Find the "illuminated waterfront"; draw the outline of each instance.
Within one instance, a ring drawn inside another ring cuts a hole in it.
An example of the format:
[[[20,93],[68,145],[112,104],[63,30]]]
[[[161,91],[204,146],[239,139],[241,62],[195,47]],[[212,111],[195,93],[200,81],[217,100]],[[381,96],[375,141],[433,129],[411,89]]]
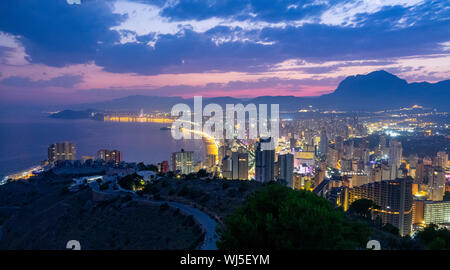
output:
[[[182,148],[196,152],[195,160],[203,160],[205,153],[205,143],[201,140],[174,140],[169,131],[160,129],[168,124],[154,123],[133,123],[105,122],[89,120],[66,120],[50,119],[43,117],[26,122],[14,123],[0,123],[0,179],[7,175],[13,174],[22,171],[47,159],[47,148],[49,144],[61,141],[73,141],[77,148],[77,157],[81,159],[82,155],[95,155],[96,151],[100,149],[119,148],[123,155],[123,159],[128,162],[142,162],[155,164],[164,160],[170,161],[170,156],[172,152],[178,151]]]
[[[107,122],[122,122],[129,123],[127,122],[147,123],[173,123],[174,121],[173,119],[169,118],[161,117],[141,116],[104,116],[104,121]]]
[[[33,176],[37,173],[43,170],[43,167],[39,165],[40,166],[35,166],[27,169],[20,172],[8,175],[0,179],[0,185],[2,185],[6,183],[8,179],[14,180],[23,179],[28,179]]]

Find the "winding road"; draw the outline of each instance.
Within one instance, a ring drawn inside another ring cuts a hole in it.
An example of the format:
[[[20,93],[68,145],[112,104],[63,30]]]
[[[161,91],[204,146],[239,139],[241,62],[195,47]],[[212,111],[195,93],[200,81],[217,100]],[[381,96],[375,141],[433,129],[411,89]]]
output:
[[[184,212],[193,216],[201,225],[205,231],[205,237],[204,242],[201,248],[203,250],[217,250],[216,241],[218,240],[216,234],[217,222],[205,213],[194,207],[180,203],[176,202],[171,202],[167,201],[166,203],[170,206],[179,209]]]
[[[203,243],[201,247],[202,250],[217,250],[216,242],[218,238],[216,231],[218,224],[215,220],[208,215],[202,211],[192,206],[177,202],[167,201],[156,201],[147,199],[143,199],[139,197],[134,192],[122,189],[113,191],[113,190],[104,191],[100,191],[97,185],[93,184],[91,186],[96,192],[108,194],[116,194],[122,192],[132,194],[134,200],[137,201],[154,205],[161,205],[167,203],[171,207],[176,208],[185,213],[194,217],[194,219],[198,221],[203,228],[205,232],[205,238]]]

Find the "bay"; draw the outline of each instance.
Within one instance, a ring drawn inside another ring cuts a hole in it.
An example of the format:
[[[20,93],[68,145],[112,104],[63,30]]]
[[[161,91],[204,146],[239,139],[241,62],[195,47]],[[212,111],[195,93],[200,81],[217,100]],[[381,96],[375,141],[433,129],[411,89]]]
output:
[[[164,160],[170,161],[171,153],[183,149],[187,151],[194,151],[196,161],[204,160],[205,150],[203,140],[174,140],[171,135],[170,130],[161,130],[160,128],[168,124],[148,123],[127,123],[105,122],[86,119],[78,120],[51,119],[46,117],[34,117],[33,119],[17,121],[0,121],[0,175],[6,175],[20,171],[35,165],[39,165],[41,161],[47,159],[47,151],[48,145],[57,142],[69,141],[75,143],[77,151],[77,159],[81,159],[83,155],[95,155],[99,149],[116,149],[122,152],[123,160],[129,162],[143,162],[147,164],[155,164]]]

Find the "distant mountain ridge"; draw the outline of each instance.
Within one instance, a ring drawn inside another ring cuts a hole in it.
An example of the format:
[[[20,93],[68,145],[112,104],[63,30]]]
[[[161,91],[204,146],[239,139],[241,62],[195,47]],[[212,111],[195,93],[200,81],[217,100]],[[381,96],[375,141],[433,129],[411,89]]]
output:
[[[383,70],[363,75],[350,76],[342,80],[334,92],[316,97],[274,96],[263,96],[247,99],[225,97],[203,98],[203,104],[216,103],[221,105],[241,103],[246,104],[250,103],[261,104],[280,104],[280,111],[297,110],[310,105],[323,109],[360,110],[369,110],[390,109],[411,106],[416,104],[433,108],[450,111],[450,80],[433,83],[424,82],[416,83],[411,83]],[[179,97],[167,97],[138,95],[126,97],[109,101],[79,105],[74,108],[83,109],[91,108],[101,110],[122,110],[126,111],[143,109],[147,111],[159,110],[164,111],[170,111],[171,107],[178,103],[184,103],[193,106],[193,99],[186,99]]]
[[[321,101],[333,102],[337,106],[342,107],[346,105],[352,109],[368,109],[395,108],[417,104],[428,107],[441,108],[445,108],[450,109],[450,80],[443,81],[436,83],[420,82],[422,83],[411,83],[383,70],[370,73],[366,75],[358,75],[348,77],[342,81],[334,92],[320,97]]]

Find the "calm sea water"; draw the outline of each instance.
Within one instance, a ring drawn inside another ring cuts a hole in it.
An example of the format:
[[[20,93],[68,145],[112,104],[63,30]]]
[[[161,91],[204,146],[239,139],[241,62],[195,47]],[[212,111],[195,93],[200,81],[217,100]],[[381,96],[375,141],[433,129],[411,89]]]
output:
[[[91,120],[64,120],[47,118],[42,116],[19,121],[0,121],[0,176],[14,173],[38,164],[43,160],[47,159],[47,149],[48,145],[55,142],[70,141],[76,143],[77,158],[81,159],[82,155],[95,155],[98,149],[117,149],[122,152],[123,160],[130,162],[142,162],[155,164],[164,160],[169,160],[172,152],[182,149],[195,151],[196,160],[202,160],[204,156],[204,145],[202,140],[174,140],[169,131],[160,129],[164,124],[150,123],[123,123],[103,122]]]

